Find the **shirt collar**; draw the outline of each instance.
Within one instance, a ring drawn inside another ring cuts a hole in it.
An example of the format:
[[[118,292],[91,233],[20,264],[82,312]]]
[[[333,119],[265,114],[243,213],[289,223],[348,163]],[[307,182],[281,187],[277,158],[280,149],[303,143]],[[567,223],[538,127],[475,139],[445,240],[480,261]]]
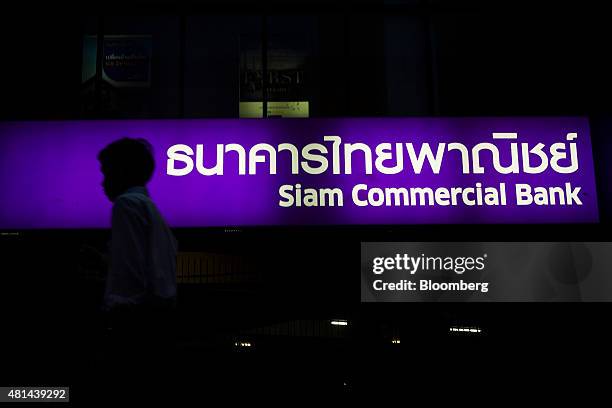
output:
[[[142,194],[148,196],[149,196],[148,192],[146,188],[142,186],[133,186],[135,187],[128,188],[125,192],[124,194],[134,193],[138,194]]]

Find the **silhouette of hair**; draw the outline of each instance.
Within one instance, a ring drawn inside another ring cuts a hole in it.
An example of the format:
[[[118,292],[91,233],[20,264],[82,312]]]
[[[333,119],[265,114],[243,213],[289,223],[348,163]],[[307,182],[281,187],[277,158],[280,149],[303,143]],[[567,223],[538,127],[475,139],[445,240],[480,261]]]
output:
[[[105,173],[121,179],[122,186],[144,186],[152,177],[155,165],[152,151],[152,147],[148,141],[144,139],[123,138],[113,142],[100,151],[98,155],[98,159],[102,166],[102,171]]]

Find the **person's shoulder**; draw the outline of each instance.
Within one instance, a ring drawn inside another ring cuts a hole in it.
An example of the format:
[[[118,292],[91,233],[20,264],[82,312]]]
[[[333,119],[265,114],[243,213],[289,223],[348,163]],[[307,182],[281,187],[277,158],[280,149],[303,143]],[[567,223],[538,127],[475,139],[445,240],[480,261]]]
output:
[[[146,195],[133,193],[134,192],[127,192],[118,196],[115,200],[113,206],[113,210],[117,211],[126,210],[141,210],[145,208],[148,204],[150,200]]]
[[[112,218],[114,223],[130,223],[128,224],[140,223],[144,225],[149,225],[151,221],[150,211],[148,209],[148,197],[142,195],[131,193],[125,193],[120,195],[115,199],[112,210]]]

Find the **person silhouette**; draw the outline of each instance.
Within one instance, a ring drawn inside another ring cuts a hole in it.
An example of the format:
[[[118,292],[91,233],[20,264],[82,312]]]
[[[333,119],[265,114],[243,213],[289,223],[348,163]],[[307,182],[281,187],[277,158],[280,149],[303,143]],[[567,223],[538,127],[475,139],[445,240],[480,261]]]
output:
[[[110,310],[117,307],[128,306],[156,307],[164,305],[172,306],[176,299],[176,263],[177,241],[150,197],[145,186],[152,177],[155,165],[151,145],[144,139],[123,138],[108,145],[99,153],[98,158],[104,178],[102,183],[105,194],[113,202],[111,227],[110,260],[103,305]]]
[[[108,312],[111,348],[115,358],[133,361],[140,355],[147,364],[153,355],[160,356],[160,352],[168,351],[167,340],[172,329],[169,323],[176,305],[177,290],[176,273],[177,240],[148,194],[146,185],[152,177],[155,165],[151,145],[144,139],[122,138],[111,143],[98,153],[98,158],[104,178],[102,184],[106,196],[112,202],[111,235],[108,265],[103,304],[103,309]]]

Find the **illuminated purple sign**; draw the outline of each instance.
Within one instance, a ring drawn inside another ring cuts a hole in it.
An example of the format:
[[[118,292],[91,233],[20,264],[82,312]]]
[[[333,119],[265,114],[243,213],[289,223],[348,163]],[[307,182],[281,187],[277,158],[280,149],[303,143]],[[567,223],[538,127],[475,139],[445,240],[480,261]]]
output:
[[[109,227],[111,203],[103,195],[97,154],[106,144],[123,137],[147,138],[155,149],[156,169],[148,191],[172,227],[295,225],[492,223],[569,223],[598,222],[598,215],[591,145],[587,118],[395,118],[323,119],[243,119],[10,122],[0,123],[0,229],[43,228],[88,228]]]

